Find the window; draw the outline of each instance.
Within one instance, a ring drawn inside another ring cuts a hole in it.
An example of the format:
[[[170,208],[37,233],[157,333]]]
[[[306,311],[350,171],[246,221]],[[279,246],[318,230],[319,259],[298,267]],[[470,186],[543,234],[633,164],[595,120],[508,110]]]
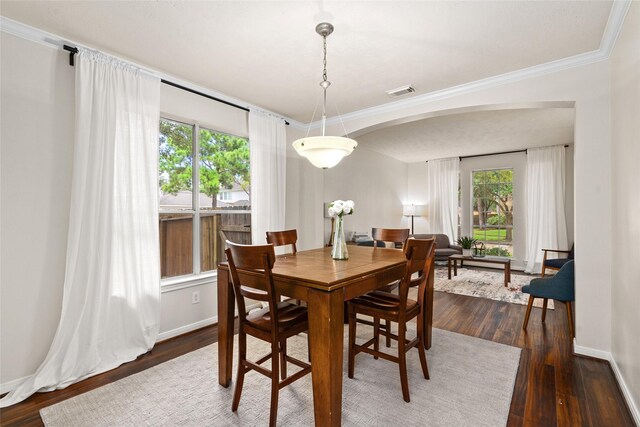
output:
[[[231,193],[230,191],[224,191],[219,194],[219,200],[224,201],[228,201],[232,200]]]
[[[499,169],[495,170],[474,171],[472,175],[473,197],[472,209],[473,221],[473,237],[485,245],[488,255],[511,257],[513,252],[513,169]]]
[[[161,278],[197,274],[213,270],[222,258],[223,246],[218,231],[223,231],[230,240],[241,243],[250,243],[250,189],[249,144],[247,139],[222,133],[193,124],[188,124],[162,118],[160,122],[159,153],[160,230]],[[220,194],[233,187],[242,195],[233,203],[218,203]]]

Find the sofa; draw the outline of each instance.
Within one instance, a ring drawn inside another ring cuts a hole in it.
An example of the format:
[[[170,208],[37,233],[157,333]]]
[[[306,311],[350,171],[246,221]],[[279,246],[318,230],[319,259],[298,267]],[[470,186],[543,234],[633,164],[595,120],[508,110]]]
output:
[[[435,237],[436,242],[435,257],[435,261],[446,261],[450,255],[458,254],[462,255],[462,247],[458,245],[451,244],[449,237],[445,234],[414,234],[409,237],[413,237],[417,239],[429,239]]]

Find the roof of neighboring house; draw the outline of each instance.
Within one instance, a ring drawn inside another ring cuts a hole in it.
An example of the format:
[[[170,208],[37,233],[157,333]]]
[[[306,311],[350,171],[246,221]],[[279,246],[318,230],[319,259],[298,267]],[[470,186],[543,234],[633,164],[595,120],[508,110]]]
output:
[[[189,191],[179,191],[176,195],[168,194],[160,194],[160,198],[159,202],[161,207],[166,208],[192,208],[192,193]],[[218,200],[216,206],[220,208],[235,206],[251,206],[247,196],[247,200],[240,200],[233,203]],[[201,208],[212,207],[212,198],[202,193],[199,193],[199,203]]]

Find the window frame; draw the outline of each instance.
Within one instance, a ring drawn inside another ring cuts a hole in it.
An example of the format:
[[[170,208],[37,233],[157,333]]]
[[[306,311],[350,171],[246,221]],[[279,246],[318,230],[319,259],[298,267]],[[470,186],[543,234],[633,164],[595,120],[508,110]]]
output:
[[[508,170],[512,171],[512,182],[511,180],[512,187],[511,198],[513,204],[515,188],[514,184],[515,167],[511,166],[506,166],[504,167],[491,167],[487,168],[471,169],[469,178],[470,180],[469,194],[470,200],[470,235],[475,239],[474,208],[474,174],[481,172],[488,172]],[[499,241],[496,246],[506,246],[510,248],[511,255],[507,258],[514,259],[514,250],[515,246],[512,238],[510,244],[505,245],[503,241]],[[487,249],[486,229],[485,231],[485,240],[477,240],[484,244]],[[487,183],[483,182],[483,186],[489,185]],[[512,233],[514,226],[516,224],[512,224]],[[502,181],[497,184],[503,185]],[[506,233],[506,223],[504,227]],[[512,221],[513,219],[513,212],[512,214]]]
[[[201,244],[200,225],[201,214],[252,214],[252,210],[223,210],[219,209],[202,211],[200,204],[200,129],[203,128],[213,132],[247,140],[251,151],[251,146],[248,136],[240,136],[228,132],[215,130],[215,126],[204,124],[199,121],[176,116],[170,113],[160,112],[160,121],[166,120],[192,127],[192,205],[190,209],[162,209],[158,209],[159,218],[161,214],[190,214],[192,218],[192,273],[181,275],[161,278],[161,289],[163,293],[200,285],[214,281],[217,277],[217,269],[201,271],[201,253],[200,248]],[[159,164],[160,160],[158,157],[158,178],[159,176]]]

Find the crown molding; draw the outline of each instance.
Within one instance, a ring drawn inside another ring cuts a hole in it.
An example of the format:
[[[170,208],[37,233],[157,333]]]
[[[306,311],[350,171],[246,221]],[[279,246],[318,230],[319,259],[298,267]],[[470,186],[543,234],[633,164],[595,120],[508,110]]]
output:
[[[625,19],[631,4],[633,0],[615,0],[613,3],[609,18],[602,38],[599,50],[605,53],[607,58],[611,55],[615,44],[622,28]]]
[[[499,86],[535,77],[596,63],[608,59],[613,49],[631,4],[632,0],[614,0],[610,14],[601,41],[599,49],[569,57],[475,81],[432,92],[402,100],[395,101],[329,118],[325,121],[327,126],[332,126],[377,115],[381,115],[468,93]],[[59,48],[64,44],[82,46],[74,42],[4,17],[0,17],[0,30],[32,41]],[[149,70],[155,74],[185,86],[251,109],[267,110],[212,90],[145,67],[139,67]],[[301,130],[316,129],[321,126],[321,120],[308,123],[303,123],[285,116],[272,113],[288,121],[291,127]]]
[[[331,126],[346,122],[388,113],[429,103],[438,100],[445,99],[460,95],[507,84],[568,69],[582,66],[605,60],[609,57],[599,50],[596,50],[566,58],[487,78],[436,91],[417,96],[409,99],[388,103],[344,114],[339,117],[333,117],[326,120],[326,125]],[[316,121],[311,124],[311,128],[316,128],[321,125],[321,121]]]
[[[0,32],[3,32],[56,49],[62,50],[64,44],[93,50],[98,50],[94,48],[56,35],[45,31],[5,17],[0,15]],[[105,52],[110,55],[161,78],[220,99],[245,107],[251,110],[258,110],[269,114],[287,121],[294,127],[304,129],[305,125],[288,117],[278,114],[236,98],[224,94],[174,76],[134,62],[128,59],[120,57],[117,53]]]
[[[535,77],[596,63],[608,59],[612,51],[623,24],[632,0],[614,0],[601,42],[599,49],[546,63],[463,84],[402,100],[391,102],[329,118],[325,121],[327,126],[332,126],[368,117],[385,114],[404,109],[426,104],[431,102],[502,85]],[[322,125],[319,120],[307,125],[314,130]]]

